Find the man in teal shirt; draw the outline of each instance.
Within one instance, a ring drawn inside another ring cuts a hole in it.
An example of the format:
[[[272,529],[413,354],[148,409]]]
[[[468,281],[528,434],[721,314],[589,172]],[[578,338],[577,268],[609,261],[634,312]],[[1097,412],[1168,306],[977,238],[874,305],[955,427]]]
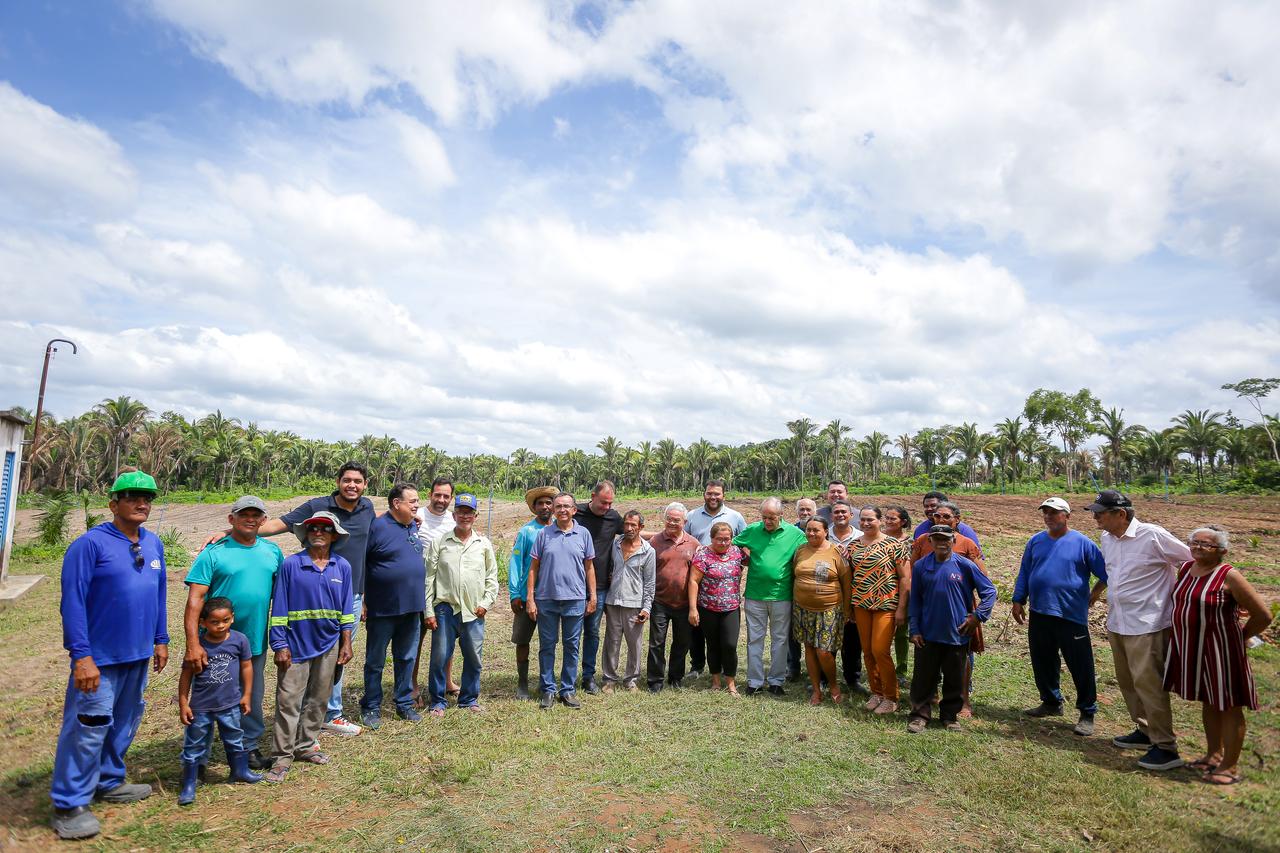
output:
[[[529,700],[528,677],[530,642],[537,625],[525,612],[525,598],[529,568],[532,557],[531,551],[540,531],[551,523],[553,500],[558,491],[555,487],[545,486],[529,490],[526,494],[526,503],[535,516],[518,531],[511,552],[508,571],[508,582],[511,608],[513,613],[512,641],[516,648],[518,680],[516,699]]]
[[[761,503],[761,521],[750,525],[733,539],[733,543],[747,551],[750,557],[743,607],[746,616],[748,669],[746,694],[756,695],[767,686],[769,693],[779,696],[786,694],[783,685],[787,668],[787,639],[790,629],[793,578],[792,559],[795,552],[807,539],[795,525],[782,523],[783,504],[779,498],[769,497]],[[763,656],[766,630],[770,639],[770,668],[766,679]]]
[[[249,764],[255,769],[268,769],[272,762],[262,756],[257,746],[264,729],[263,709],[264,675],[267,647],[266,638],[274,579],[284,557],[279,547],[257,534],[267,516],[265,503],[250,494],[239,499],[232,505],[228,519],[231,529],[229,534],[206,548],[199,554],[185,580],[189,588],[184,620],[186,643],[183,666],[199,674],[209,662],[199,639],[199,616],[206,597],[225,597],[233,602],[235,614],[233,629],[247,636],[252,656],[253,676],[250,713],[243,718],[244,746],[250,751]]]

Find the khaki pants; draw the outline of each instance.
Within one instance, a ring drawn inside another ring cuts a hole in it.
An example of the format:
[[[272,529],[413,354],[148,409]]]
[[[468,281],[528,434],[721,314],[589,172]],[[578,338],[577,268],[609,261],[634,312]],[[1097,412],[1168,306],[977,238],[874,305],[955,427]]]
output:
[[[622,683],[629,688],[637,685],[642,660],[641,647],[644,625],[635,621],[635,617],[640,613],[640,608],[606,605],[606,625],[602,663],[603,676],[606,684],[617,684]],[[627,665],[624,676],[619,680],[618,672],[621,644],[624,637],[627,645]]]
[[[1113,653],[1116,679],[1132,719],[1139,730],[1148,736],[1154,745],[1170,751],[1177,751],[1176,739],[1173,729],[1169,697],[1163,686],[1168,630],[1138,635],[1125,635],[1109,632],[1108,637]]]
[[[273,743],[273,766],[289,767],[294,758],[319,748],[318,738],[325,719],[328,702],[334,679],[339,642],[335,642],[325,654],[305,661],[293,661],[278,677]]]

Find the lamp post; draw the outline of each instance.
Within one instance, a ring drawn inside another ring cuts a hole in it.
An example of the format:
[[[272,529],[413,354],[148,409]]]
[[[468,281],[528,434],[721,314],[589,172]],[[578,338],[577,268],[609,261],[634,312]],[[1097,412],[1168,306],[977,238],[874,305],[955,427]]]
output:
[[[53,354],[58,351],[55,343],[64,343],[71,346],[73,354],[78,354],[76,343],[66,339],[52,339],[47,343],[45,352],[35,415],[35,422],[31,447],[31,454],[27,461],[26,467],[23,473],[23,491],[29,491],[31,486],[35,456],[38,450],[42,422],[43,406],[50,360]]]

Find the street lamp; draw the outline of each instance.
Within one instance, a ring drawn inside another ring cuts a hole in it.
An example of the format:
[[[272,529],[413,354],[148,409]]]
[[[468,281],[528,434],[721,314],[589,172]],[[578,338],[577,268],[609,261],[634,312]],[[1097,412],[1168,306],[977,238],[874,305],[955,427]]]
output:
[[[31,447],[31,454],[28,459],[24,475],[23,491],[30,491],[35,455],[38,450],[40,434],[42,423],[43,405],[50,360],[53,354],[59,351],[54,345],[59,342],[71,345],[73,354],[78,354],[76,343],[66,339],[52,339],[46,345],[35,416],[35,423]]]

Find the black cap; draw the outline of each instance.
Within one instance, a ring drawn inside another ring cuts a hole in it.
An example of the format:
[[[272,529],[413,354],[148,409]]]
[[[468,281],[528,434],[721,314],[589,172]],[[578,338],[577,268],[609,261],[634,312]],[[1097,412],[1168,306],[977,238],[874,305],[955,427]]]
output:
[[[928,532],[928,537],[941,537],[954,538],[955,532],[949,525],[933,525]]]
[[[1103,512],[1116,509],[1131,508],[1133,505],[1129,497],[1115,490],[1104,490],[1099,493],[1096,501],[1085,507],[1088,512]]]

